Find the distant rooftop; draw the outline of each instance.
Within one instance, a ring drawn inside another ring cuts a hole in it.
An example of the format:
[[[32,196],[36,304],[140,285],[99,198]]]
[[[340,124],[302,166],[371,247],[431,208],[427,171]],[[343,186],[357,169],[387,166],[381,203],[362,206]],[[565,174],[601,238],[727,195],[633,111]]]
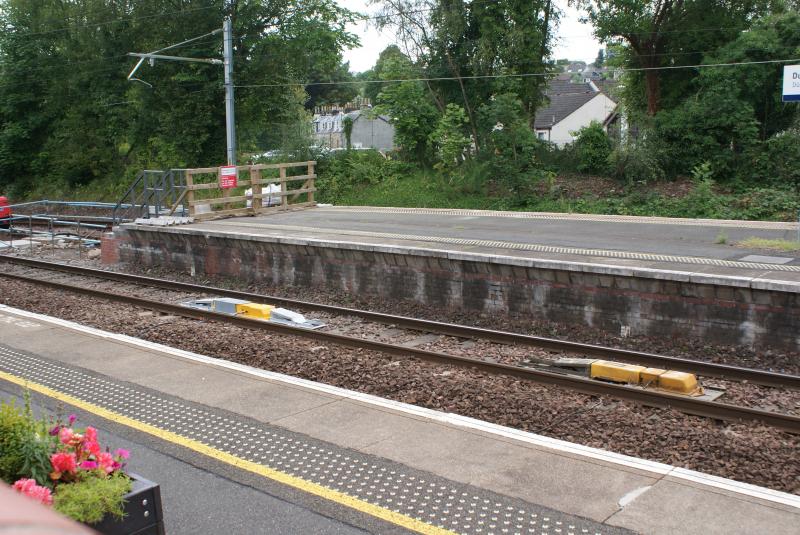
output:
[[[574,83],[568,80],[556,78],[549,81],[545,94],[549,102],[537,111],[534,122],[534,129],[547,129],[565,118],[595,97],[599,92],[596,86],[591,83]]]

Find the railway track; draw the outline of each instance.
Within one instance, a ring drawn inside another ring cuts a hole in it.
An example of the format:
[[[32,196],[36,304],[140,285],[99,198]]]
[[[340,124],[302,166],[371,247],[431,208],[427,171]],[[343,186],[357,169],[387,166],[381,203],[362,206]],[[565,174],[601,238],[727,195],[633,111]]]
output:
[[[571,353],[678,371],[683,371],[709,377],[741,381],[773,387],[800,389],[800,376],[790,375],[755,369],[595,345],[449,323],[435,321],[291,299],[255,293],[102,270],[32,259],[0,255],[0,261],[16,265],[156,288],[200,294],[209,294],[253,301],[273,303],[284,307],[329,313],[341,316],[351,316],[386,325],[393,325],[423,332],[469,339],[478,339],[504,344],[514,344],[567,353]]]
[[[674,409],[691,414],[728,421],[757,421],[794,433],[800,433],[800,417],[753,408],[708,401],[657,391],[639,389],[590,379],[440,352],[317,330],[310,330],[190,308],[180,305],[45,279],[0,270],[0,276],[48,287],[118,302],[182,317],[230,324],[238,327],[312,339],[328,343],[478,370],[489,374],[511,376],[524,380],[553,385],[593,395],[607,395],[646,405]],[[584,354],[682,370],[715,377],[721,377],[785,388],[797,388],[800,384],[800,377],[744,368],[556,340],[378,313],[185,283],[0,255],[0,260],[23,266],[176,291],[209,294],[259,301],[267,301],[281,305],[350,315],[392,325],[400,325],[417,330],[467,338],[481,338],[503,343],[514,343]]]

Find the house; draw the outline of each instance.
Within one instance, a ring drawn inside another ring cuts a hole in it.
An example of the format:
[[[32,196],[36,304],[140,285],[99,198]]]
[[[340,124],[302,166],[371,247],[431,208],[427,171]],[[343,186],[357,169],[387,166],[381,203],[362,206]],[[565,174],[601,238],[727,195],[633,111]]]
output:
[[[607,132],[614,129],[617,118],[617,103],[612,99],[591,80],[576,83],[564,78],[557,78],[549,81],[545,94],[548,100],[547,104],[536,112],[534,123],[534,129],[538,138],[562,147],[575,139],[573,133],[595,121],[603,125]]]
[[[312,133],[318,145],[334,149],[346,148],[346,137],[344,131],[344,119],[349,116],[353,122],[353,126],[351,134],[351,144],[353,148],[371,148],[383,151],[393,150],[395,146],[394,142],[395,130],[388,117],[383,115],[377,115],[373,116],[365,110],[357,110],[346,113],[335,111],[324,114],[314,114],[312,121]]]

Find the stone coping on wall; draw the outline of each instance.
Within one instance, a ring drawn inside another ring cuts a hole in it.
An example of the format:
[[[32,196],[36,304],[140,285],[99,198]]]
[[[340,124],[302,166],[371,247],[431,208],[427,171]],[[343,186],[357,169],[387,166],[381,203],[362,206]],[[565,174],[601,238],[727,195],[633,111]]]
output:
[[[205,229],[197,229],[190,226],[170,227],[153,227],[128,223],[120,226],[120,230],[129,231],[189,235],[198,235],[211,238],[243,240],[298,246],[352,250],[388,254],[441,258],[459,261],[477,262],[534,268],[672,281],[696,284],[704,284],[800,294],[800,277],[796,280],[771,279],[760,276],[730,275],[701,272],[687,270],[659,269],[642,266],[628,266],[567,260],[537,258],[398,245],[369,243],[353,241],[277,236],[253,233],[216,231]]]

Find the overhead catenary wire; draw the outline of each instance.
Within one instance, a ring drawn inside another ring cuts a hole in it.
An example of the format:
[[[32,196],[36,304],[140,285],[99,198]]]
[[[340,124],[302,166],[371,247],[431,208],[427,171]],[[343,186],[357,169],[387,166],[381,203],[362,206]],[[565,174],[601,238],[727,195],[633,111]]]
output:
[[[237,88],[282,87],[333,85],[355,85],[371,83],[425,82],[430,81],[450,81],[478,79],[522,78],[535,77],[551,77],[559,74],[555,72],[540,72],[536,73],[510,73],[479,75],[428,77],[400,78],[381,80],[362,80],[318,82],[296,82],[261,84],[244,84],[236,85]],[[738,66],[800,62],[800,58],[792,58],[790,59],[783,59],[720,63],[685,65],[678,65],[655,67],[635,67],[614,69],[615,73],[651,71]]]

